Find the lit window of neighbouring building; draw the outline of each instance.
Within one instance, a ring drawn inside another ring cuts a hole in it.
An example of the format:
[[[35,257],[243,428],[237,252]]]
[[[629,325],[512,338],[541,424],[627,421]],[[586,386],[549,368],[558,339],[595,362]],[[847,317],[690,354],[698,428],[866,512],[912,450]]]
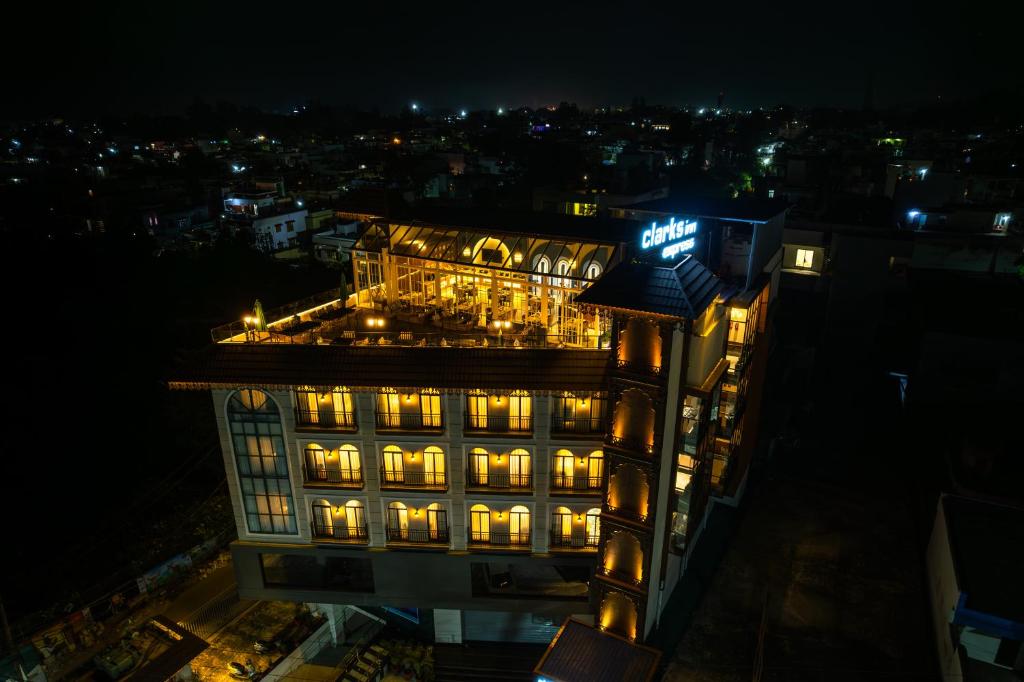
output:
[[[248,529],[254,533],[298,534],[287,464],[279,409],[266,393],[252,389],[243,389],[232,395],[228,402],[227,412]]]
[[[797,249],[797,252],[795,266],[799,268],[813,268],[813,258],[814,254],[813,250],[807,249]]]

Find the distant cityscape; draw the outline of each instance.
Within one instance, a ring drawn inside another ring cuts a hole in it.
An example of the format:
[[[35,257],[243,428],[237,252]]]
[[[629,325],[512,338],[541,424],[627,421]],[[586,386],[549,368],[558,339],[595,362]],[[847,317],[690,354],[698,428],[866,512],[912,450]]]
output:
[[[722,91],[691,107],[662,106],[638,97],[621,106],[438,108],[412,98],[399,112],[362,111],[309,100],[281,114],[197,97],[184,114],[7,120],[0,124],[0,228],[9,251],[4,283],[11,309],[11,484],[40,486],[20,511],[3,598],[2,680],[507,680],[561,682],[604,680],[1019,679],[1024,673],[1024,595],[1019,588],[1024,519],[1020,386],[1024,383],[1024,117],[994,96],[876,109],[870,77],[860,109],[773,107],[737,110]]]

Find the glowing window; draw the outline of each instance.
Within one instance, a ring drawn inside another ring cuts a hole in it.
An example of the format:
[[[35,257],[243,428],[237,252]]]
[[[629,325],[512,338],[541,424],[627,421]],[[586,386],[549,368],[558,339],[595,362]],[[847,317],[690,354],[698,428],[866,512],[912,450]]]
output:
[[[813,265],[813,258],[814,254],[813,250],[805,249],[797,249],[797,251],[795,267],[804,268],[811,268]]]

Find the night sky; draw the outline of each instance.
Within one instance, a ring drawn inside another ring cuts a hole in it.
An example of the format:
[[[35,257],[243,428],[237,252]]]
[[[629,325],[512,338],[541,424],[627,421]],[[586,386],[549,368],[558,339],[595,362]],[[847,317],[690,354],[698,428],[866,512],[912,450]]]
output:
[[[861,107],[869,69],[875,70],[875,104],[881,106],[911,104],[976,94],[998,88],[1020,88],[1012,31],[1019,22],[1005,15],[1011,4],[959,3],[954,11],[935,3],[916,10],[896,2],[881,5],[761,2],[749,8],[738,2],[641,4],[617,2],[613,11],[594,4],[535,2],[497,3],[418,2],[414,3],[292,3],[135,3],[82,3],[77,9],[40,1],[6,16],[3,46],[7,86],[1,107],[4,115],[120,112],[181,113],[195,96],[282,111],[309,99],[392,112],[413,100],[425,107],[480,108],[539,106],[571,100],[583,106],[629,103],[635,94],[664,105],[713,104],[720,89],[730,106],[742,108],[785,104]]]

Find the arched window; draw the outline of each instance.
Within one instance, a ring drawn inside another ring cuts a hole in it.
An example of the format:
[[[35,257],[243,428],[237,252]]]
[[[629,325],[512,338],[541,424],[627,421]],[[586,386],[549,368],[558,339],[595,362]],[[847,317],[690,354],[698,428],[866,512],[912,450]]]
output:
[[[553,454],[554,470],[553,474],[552,487],[562,489],[574,489],[575,456],[569,449],[559,449]]]
[[[601,265],[596,262],[591,262],[587,268],[586,278],[589,280],[595,280],[601,275],[602,269]]]
[[[280,416],[276,403],[264,392],[253,389],[243,389],[232,394],[227,403],[227,414],[248,530],[253,533],[298,534],[293,504]]]
[[[531,487],[532,478],[531,459],[530,454],[527,450],[520,448],[515,448],[509,454],[509,464],[508,466],[510,486],[516,488],[527,488]]]
[[[424,482],[425,485],[445,485],[446,477],[444,454],[440,447],[434,446],[428,446],[423,450]]]
[[[588,488],[599,488],[602,486],[603,470],[603,450],[595,450],[590,453],[588,460],[588,471],[587,475],[588,479]]]
[[[510,544],[517,545],[530,545],[530,512],[528,508],[522,505],[516,505],[510,510],[508,526],[509,530]]]
[[[387,535],[389,540],[409,540],[409,528],[408,509],[404,503],[398,501],[389,503],[387,513]]]
[[[560,276],[565,276],[569,275],[572,269],[572,265],[571,261],[564,259],[560,259],[556,265],[556,273]]]
[[[471,533],[470,538],[471,542],[490,542],[490,511],[488,507],[482,504],[475,504],[470,508],[471,526]]]
[[[552,544],[558,546],[571,545],[572,537],[572,529],[573,515],[570,509],[564,506],[560,506],[555,508],[552,514]]]
[[[351,539],[362,538],[366,538],[367,534],[365,516],[365,510],[362,502],[357,500],[349,500],[345,504],[343,509],[344,513],[347,537]],[[339,512],[343,510],[339,507]]]
[[[331,505],[326,499],[315,500],[312,504],[312,534],[314,538],[329,538],[334,537],[334,524],[333,513]]]
[[[599,543],[600,533],[600,508],[591,508],[586,513],[586,545],[589,546],[597,547]]]
[[[320,445],[316,443],[308,443],[304,448],[304,473],[305,481],[310,482],[325,482],[329,481],[329,473],[327,464],[328,456],[328,452]]]
[[[480,486],[487,486],[489,483],[489,454],[484,448],[472,448],[469,454],[469,485]]]
[[[427,524],[428,536],[431,541],[448,541],[448,532],[447,511],[440,503],[434,502],[427,506]]]
[[[383,467],[383,481],[386,483],[403,483],[405,479],[404,470],[404,457],[402,449],[395,445],[387,445],[382,449]]]
[[[354,445],[348,444],[343,444],[338,448],[337,453],[339,476],[340,482],[345,483],[358,483],[362,481],[361,470],[361,464],[358,450]]]

